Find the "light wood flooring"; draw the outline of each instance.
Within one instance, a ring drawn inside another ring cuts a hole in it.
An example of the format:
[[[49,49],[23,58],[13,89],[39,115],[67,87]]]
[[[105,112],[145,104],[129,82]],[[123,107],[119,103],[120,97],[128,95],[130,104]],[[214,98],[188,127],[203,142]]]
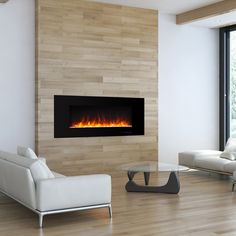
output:
[[[30,236],[60,236],[64,235],[69,236],[73,235],[94,236],[117,235],[128,236],[180,236],[236,236],[236,193],[231,193],[231,182],[226,178],[221,178],[216,175],[211,175],[201,172],[189,172],[180,174],[181,186],[181,190],[178,195],[139,193],[127,193],[124,189],[124,185],[127,180],[125,173],[118,177],[113,177],[113,217],[110,221],[107,209],[101,209],[61,214],[53,215],[45,217],[43,230],[38,228],[38,220],[37,215],[14,201],[2,195],[0,197],[0,235],[9,236],[15,235]],[[151,184],[157,184],[157,176],[153,175],[151,178]],[[164,182],[166,176],[162,174],[159,178],[160,182]],[[141,175],[137,176],[138,182],[143,181]]]

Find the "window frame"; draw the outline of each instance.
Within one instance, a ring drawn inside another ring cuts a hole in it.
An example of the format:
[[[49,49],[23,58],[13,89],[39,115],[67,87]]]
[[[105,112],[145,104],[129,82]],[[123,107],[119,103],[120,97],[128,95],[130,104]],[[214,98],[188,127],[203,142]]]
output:
[[[236,31],[236,25],[231,25],[233,26],[229,26],[221,28],[220,29],[220,61],[219,59],[220,65],[220,71],[219,92],[219,113],[220,111],[219,118],[219,150],[224,150],[225,145],[230,135],[230,112],[229,110],[230,106],[229,101],[230,103],[230,32],[235,31]]]

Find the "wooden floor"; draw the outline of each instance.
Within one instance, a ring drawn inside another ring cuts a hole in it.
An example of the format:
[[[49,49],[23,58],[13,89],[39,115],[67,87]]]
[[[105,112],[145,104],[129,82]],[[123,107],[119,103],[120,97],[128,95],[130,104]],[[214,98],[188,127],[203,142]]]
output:
[[[53,215],[45,217],[44,226],[43,230],[38,228],[38,220],[35,214],[19,204],[3,195],[0,196],[0,235],[45,236],[79,235],[88,236],[103,236],[107,235],[132,236],[180,236],[214,236],[212,235],[232,236],[236,236],[236,193],[231,193],[231,182],[227,179],[221,178],[216,175],[209,175],[202,172],[189,172],[180,174],[181,186],[181,192],[177,195],[141,193],[127,193],[124,189],[124,185],[127,180],[125,175],[113,179],[113,217],[110,221],[107,209],[101,209]],[[151,184],[157,184],[156,176],[152,176],[151,180]],[[159,182],[163,182],[166,177],[162,174],[159,178]],[[137,176],[138,182],[142,180],[141,176]]]

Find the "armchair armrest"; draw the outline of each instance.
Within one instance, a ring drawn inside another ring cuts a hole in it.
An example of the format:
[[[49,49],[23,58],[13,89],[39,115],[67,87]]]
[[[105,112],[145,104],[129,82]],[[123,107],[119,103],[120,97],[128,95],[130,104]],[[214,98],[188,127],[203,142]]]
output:
[[[55,178],[40,180],[36,182],[36,193],[37,209],[40,211],[47,211],[78,207],[94,205],[111,203],[111,176],[103,174],[96,175],[92,175],[76,176],[69,177]]]

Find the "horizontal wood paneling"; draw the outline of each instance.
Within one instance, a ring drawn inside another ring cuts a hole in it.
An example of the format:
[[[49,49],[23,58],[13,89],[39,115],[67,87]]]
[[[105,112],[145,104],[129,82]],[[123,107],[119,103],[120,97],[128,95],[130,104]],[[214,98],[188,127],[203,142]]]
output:
[[[157,11],[83,1],[73,0],[38,0],[36,4],[37,20],[37,37],[36,59],[37,63],[36,84],[36,146],[38,154],[46,157],[50,167],[56,170],[71,174],[103,172],[114,173],[119,165],[132,161],[148,159],[155,160],[157,156]],[[54,116],[53,95],[72,95],[138,97],[145,97],[145,136],[72,138],[64,139],[54,139]]]

